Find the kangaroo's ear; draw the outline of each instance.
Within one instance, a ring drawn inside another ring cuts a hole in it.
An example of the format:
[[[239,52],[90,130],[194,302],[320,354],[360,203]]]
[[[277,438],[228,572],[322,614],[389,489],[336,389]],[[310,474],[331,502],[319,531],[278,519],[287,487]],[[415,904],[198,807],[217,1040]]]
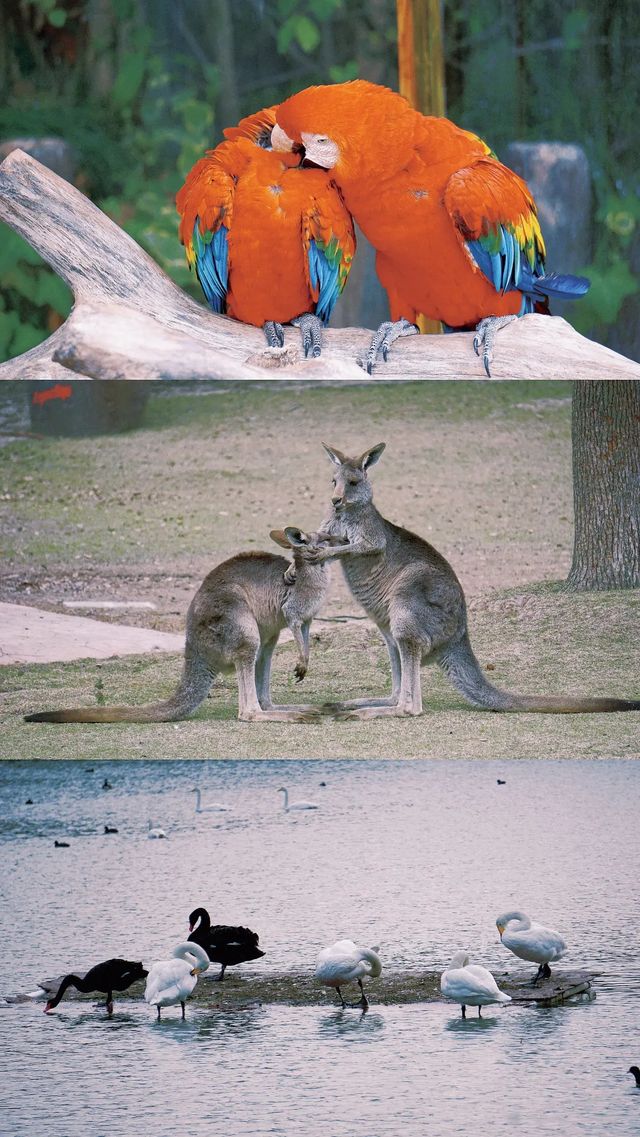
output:
[[[270,535],[271,539],[281,547],[288,549],[291,549],[291,544],[286,535],[286,531],[280,530],[271,530]]]
[[[285,527],[284,533],[289,543],[289,547],[296,547],[309,544],[309,536],[303,532],[299,528],[293,527]]]
[[[355,466],[365,470],[378,462],[387,444],[383,442],[365,451],[354,463]]]
[[[333,463],[338,466],[345,464],[348,460],[344,454],[338,450],[329,446],[323,442],[322,445]]]

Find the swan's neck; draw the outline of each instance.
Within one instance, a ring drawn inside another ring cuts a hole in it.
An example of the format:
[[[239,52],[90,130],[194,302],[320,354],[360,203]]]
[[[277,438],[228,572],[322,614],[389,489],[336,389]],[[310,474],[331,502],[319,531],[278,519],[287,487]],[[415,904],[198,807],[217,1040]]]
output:
[[[73,986],[80,991],[85,993],[90,990],[83,979],[73,974],[68,974],[62,981],[54,998],[50,1000],[48,1004],[51,1009],[58,1005],[67,989],[71,986]]]
[[[284,798],[283,807],[285,811],[288,809],[288,803],[289,799],[288,794],[288,790],[283,788],[280,792],[284,793]]]
[[[368,974],[373,978],[380,976],[382,969],[381,961],[377,953],[370,949],[360,948],[361,958],[369,964]]]
[[[189,956],[196,961],[197,965],[193,970],[194,973],[204,971],[208,969],[210,961],[208,955],[200,945],[193,941],[188,941],[175,948],[172,954],[177,958],[181,958],[188,962],[187,957]]]

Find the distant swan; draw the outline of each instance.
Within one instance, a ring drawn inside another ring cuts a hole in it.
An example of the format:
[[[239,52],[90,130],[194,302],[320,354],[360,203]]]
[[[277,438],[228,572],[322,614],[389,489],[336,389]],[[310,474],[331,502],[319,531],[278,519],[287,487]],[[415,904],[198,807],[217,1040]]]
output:
[[[205,908],[199,907],[189,914],[189,941],[199,944],[206,952],[211,962],[220,963],[221,969],[218,980],[222,981],[227,967],[263,957],[266,953],[258,948],[259,934],[246,927],[240,926],[211,925],[209,913]]]
[[[380,976],[383,967],[376,950],[364,948],[348,940],[342,940],[322,950],[319,955],[314,977],[324,985],[336,989],[343,1008],[347,1006],[343,998],[340,987],[353,982],[357,982],[361,992],[361,997],[358,1003],[351,1006],[362,1006],[365,1010],[368,1006],[361,978],[368,976],[372,978]]]
[[[149,839],[164,839],[168,837],[165,830],[160,827],[154,827],[152,822],[153,821],[149,820],[148,825],[148,833],[147,835]]]
[[[299,801],[289,804],[288,791],[286,788],[282,787],[276,792],[285,794],[283,807],[285,812],[293,811],[310,810],[319,808],[317,804],[305,801]]]
[[[96,991],[106,993],[106,1010],[110,1016],[113,1011],[113,990],[124,991],[134,982],[147,976],[147,972],[140,963],[117,958],[113,958],[95,965],[83,976],[68,974],[62,979],[55,995],[49,999],[44,1009],[46,1013],[54,1009],[59,1003],[68,987],[72,986],[84,993],[90,993]]]
[[[185,942],[175,948],[170,959],[154,963],[149,970],[145,991],[145,999],[149,1004],[157,1007],[157,1016],[160,1021],[162,1007],[180,1004],[182,1009],[182,1019],[185,1019],[185,1001],[195,988],[199,974],[207,970],[209,966],[209,957],[201,946],[192,942]]]
[[[498,917],[496,923],[503,945],[515,955],[523,960],[539,964],[538,971],[533,981],[534,986],[541,978],[549,978],[551,974],[549,963],[560,959],[566,953],[567,945],[558,932],[533,922],[522,911],[512,911]]]
[[[492,974],[481,965],[469,965],[469,955],[464,951],[459,951],[453,957],[449,968],[442,973],[440,986],[442,994],[447,998],[461,1004],[462,1017],[466,1019],[466,1006],[478,1006],[478,1017],[481,1017],[481,1006],[499,1003],[508,1003],[512,1001],[510,996],[500,991]]]
[[[201,806],[201,790],[198,788],[194,788],[193,792],[197,795],[195,809],[195,813],[228,811],[233,808],[223,803],[212,803],[205,806]]]

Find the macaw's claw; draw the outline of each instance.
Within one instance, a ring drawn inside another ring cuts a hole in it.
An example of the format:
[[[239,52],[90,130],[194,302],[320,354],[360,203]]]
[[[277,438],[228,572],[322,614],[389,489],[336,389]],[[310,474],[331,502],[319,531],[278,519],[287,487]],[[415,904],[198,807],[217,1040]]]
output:
[[[263,326],[263,329],[267,343],[270,348],[282,348],[284,345],[284,330],[281,324],[275,321],[266,321]]]
[[[473,343],[475,353],[479,356],[481,347],[483,348],[482,357],[484,367],[487,377],[491,378],[490,365],[493,359],[493,348],[497,332],[518,318],[515,314],[501,317],[490,317],[482,319],[477,325]]]
[[[320,358],[322,347],[322,342],[323,322],[316,316],[310,313],[306,313],[290,321],[293,325],[299,327],[301,332],[303,350],[305,358]]]
[[[371,376],[379,352],[382,356],[383,360],[387,362],[390,346],[399,338],[419,334],[419,327],[404,318],[394,322],[386,321],[379,326],[372,339],[368,350],[365,356],[357,361]]]

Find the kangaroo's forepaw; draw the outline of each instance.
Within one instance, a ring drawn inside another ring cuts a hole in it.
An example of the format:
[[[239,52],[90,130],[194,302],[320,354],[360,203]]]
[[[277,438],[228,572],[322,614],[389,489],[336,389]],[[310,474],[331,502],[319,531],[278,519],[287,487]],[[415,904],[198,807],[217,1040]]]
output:
[[[497,332],[518,318],[515,314],[501,317],[487,317],[478,323],[473,341],[473,345],[476,355],[480,356],[480,349],[482,346],[482,360],[487,377],[491,378],[490,365],[493,359],[493,349]]]
[[[300,662],[295,665],[294,672],[295,677],[297,684],[303,681],[307,673],[307,666]]]
[[[368,351],[364,357],[357,360],[358,364],[371,375],[379,353],[383,359],[386,363],[391,345],[399,338],[419,334],[419,327],[404,318],[394,322],[386,321],[379,326],[372,338]]]
[[[299,327],[301,333],[303,350],[305,358],[319,358],[322,350],[322,344],[323,324],[319,317],[309,313],[305,313],[293,319],[291,323],[295,326]]]

